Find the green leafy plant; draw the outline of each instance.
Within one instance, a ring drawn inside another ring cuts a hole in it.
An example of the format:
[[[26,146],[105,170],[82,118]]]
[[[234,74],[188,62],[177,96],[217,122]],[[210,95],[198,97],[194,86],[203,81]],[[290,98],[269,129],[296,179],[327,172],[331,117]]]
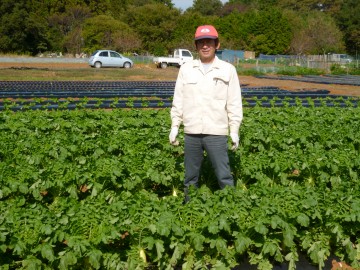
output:
[[[229,270],[246,260],[260,269],[272,269],[273,265],[286,263],[294,270],[298,261],[303,257],[322,268],[329,257],[333,255],[359,268],[360,188],[358,179],[360,164],[360,141],[358,137],[359,107],[308,107],[300,106],[263,108],[259,106],[254,108],[244,108],[244,119],[240,130],[241,138],[239,151],[229,153],[231,167],[237,185],[233,188],[217,189],[215,176],[209,163],[204,164],[200,189],[190,189],[190,202],[183,205],[183,144],[175,148],[168,143],[169,109],[143,110],[138,109],[31,111],[16,112],[4,111],[0,116],[0,212],[0,265],[5,268],[64,269],[143,269],[147,268],[170,269],[181,267],[185,269],[199,269],[209,267]],[[184,134],[180,132],[179,139],[182,143]]]

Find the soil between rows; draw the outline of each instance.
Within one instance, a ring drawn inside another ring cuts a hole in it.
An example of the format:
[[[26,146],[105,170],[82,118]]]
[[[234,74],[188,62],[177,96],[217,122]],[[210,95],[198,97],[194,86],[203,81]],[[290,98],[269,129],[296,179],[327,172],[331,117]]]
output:
[[[251,76],[240,76],[239,77],[241,85],[244,87],[254,87],[271,86],[286,90],[294,91],[301,90],[318,90],[320,89],[329,90],[331,94],[337,95],[360,96],[360,87],[358,86],[331,84],[323,84],[285,80],[278,80],[276,76],[273,76],[274,79],[264,79]],[[57,69],[91,69],[87,63],[53,63],[49,62],[45,63],[36,62],[31,63],[21,62],[0,62],[0,81],[1,79],[1,69],[8,69],[12,68],[19,69],[23,68],[32,69],[50,69],[48,70]],[[140,69],[143,71],[143,75],[129,76],[128,81],[139,80],[149,80],[147,75],[150,71],[157,81],[162,80],[176,80],[178,72],[178,68],[172,67],[165,69],[157,69],[153,64],[136,64],[133,69]]]

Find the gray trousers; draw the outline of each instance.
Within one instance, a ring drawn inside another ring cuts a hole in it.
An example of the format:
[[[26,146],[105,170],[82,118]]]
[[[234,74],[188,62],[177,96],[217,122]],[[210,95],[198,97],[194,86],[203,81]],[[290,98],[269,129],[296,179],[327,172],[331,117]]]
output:
[[[185,195],[187,195],[187,189],[191,184],[198,188],[198,183],[201,165],[204,157],[204,150],[206,151],[216,175],[220,188],[222,189],[226,186],[234,186],[234,181],[231,172],[229,162],[228,151],[227,136],[223,135],[185,134],[184,142],[185,141],[184,149],[185,153],[185,178],[184,182],[185,188]]]

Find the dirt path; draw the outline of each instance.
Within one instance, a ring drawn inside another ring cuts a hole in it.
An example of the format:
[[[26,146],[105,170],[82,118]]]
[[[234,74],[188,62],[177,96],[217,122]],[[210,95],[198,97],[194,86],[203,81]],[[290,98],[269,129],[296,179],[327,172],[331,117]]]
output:
[[[331,94],[339,95],[360,96],[360,86],[327,84],[320,84],[287,80],[277,80],[275,76],[274,79],[263,79],[250,76],[239,76],[241,85],[244,87],[249,87],[272,86],[282,89],[294,91],[299,90],[309,90],[322,89],[329,90]],[[86,62],[82,63],[51,63],[27,62],[23,60],[20,62],[0,62],[0,69],[15,68],[38,68],[59,69],[57,68],[67,69],[90,68]],[[136,64],[133,69],[141,69],[145,72],[157,72],[157,80],[176,80],[178,72],[178,68],[171,67],[164,70],[155,69],[157,68],[150,64]],[[136,76],[136,80],[141,80],[147,77]]]
[[[239,76],[241,84],[249,86],[247,87],[268,86],[273,86],[278,87],[282,89],[289,90],[305,90],[305,89],[309,90],[322,89],[329,90],[331,94],[342,95],[356,96],[360,96],[360,87],[358,86],[345,85],[329,84],[321,84],[302,82],[295,81],[289,80],[264,79],[262,79],[250,76]]]

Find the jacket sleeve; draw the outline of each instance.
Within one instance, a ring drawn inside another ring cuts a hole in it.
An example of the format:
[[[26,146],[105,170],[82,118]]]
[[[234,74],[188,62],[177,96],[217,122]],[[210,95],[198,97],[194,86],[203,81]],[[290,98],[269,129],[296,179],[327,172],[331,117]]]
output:
[[[171,127],[177,127],[179,128],[183,120],[183,86],[184,84],[182,72],[182,68],[180,68],[180,69],[175,86],[173,99],[171,111],[170,113],[171,117]]]
[[[230,133],[234,133],[238,134],[239,130],[243,117],[242,98],[241,93],[241,89],[239,80],[235,67],[231,66],[231,74],[229,84],[228,94],[227,109],[229,124]]]

